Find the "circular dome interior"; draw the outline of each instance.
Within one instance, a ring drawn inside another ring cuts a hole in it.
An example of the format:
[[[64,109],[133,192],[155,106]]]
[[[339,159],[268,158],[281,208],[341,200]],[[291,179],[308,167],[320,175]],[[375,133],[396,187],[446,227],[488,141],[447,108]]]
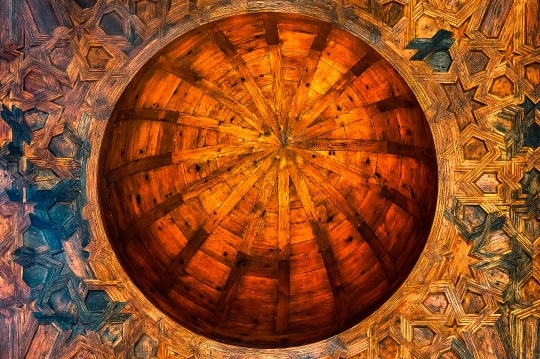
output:
[[[315,342],[337,334],[360,322],[383,304],[407,278],[424,247],[433,221],[437,194],[437,169],[434,146],[428,123],[410,88],[392,66],[366,43],[331,24],[294,14],[259,13],[231,17],[201,26],[174,40],[142,67],[122,94],[107,126],[99,162],[99,197],[105,226],[111,245],[128,276],[153,304],[184,327],[212,339],[231,344],[263,348],[287,347]]]

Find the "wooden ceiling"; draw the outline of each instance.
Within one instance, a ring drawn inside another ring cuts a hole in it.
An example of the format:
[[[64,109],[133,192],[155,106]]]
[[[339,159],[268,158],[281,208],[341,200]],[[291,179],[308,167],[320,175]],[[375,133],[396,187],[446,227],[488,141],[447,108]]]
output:
[[[360,322],[387,300],[407,277],[425,245],[433,220],[437,194],[437,169],[432,138],[425,116],[407,84],[387,61],[361,40],[327,23],[298,15],[260,13],[232,17],[202,26],[173,41],[139,71],[121,97],[108,124],[100,158],[99,191],[105,225],[113,248],[130,278],[156,306],[185,327],[210,338],[230,344],[267,348],[295,346],[328,338]]]

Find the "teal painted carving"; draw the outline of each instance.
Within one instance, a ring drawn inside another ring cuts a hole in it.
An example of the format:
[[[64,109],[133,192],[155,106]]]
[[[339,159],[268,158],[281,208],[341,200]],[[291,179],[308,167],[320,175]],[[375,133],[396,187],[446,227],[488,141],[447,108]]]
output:
[[[425,38],[418,38],[411,41],[406,47],[406,49],[412,49],[419,50],[416,54],[411,57],[410,60],[415,61],[423,61],[427,60],[434,72],[448,72],[452,63],[452,59],[448,50],[454,44],[455,39],[450,37],[454,34],[449,31],[440,29],[431,39]]]
[[[12,141],[3,147],[1,154],[0,165],[7,169],[15,179],[12,183],[11,189],[6,191],[10,201],[18,203],[25,202],[33,205],[33,213],[29,214],[30,226],[23,231],[23,245],[12,253],[12,259],[22,267],[22,279],[30,289],[30,301],[34,301],[34,305],[37,311],[33,313],[38,322],[46,324],[54,323],[62,329],[71,331],[67,341],[71,341],[80,334],[85,335],[88,330],[98,332],[103,328],[111,325],[123,323],[131,314],[121,312],[126,303],[112,301],[106,291],[88,289],[83,279],[95,279],[88,265],[85,278],[75,274],[70,267],[64,251],[64,242],[71,240],[80,241],[81,248],[85,248],[91,239],[87,221],[82,218],[82,209],[86,203],[84,182],[86,162],[90,152],[90,145],[79,138],[72,129],[66,126],[61,134],[54,136],[49,143],[48,149],[55,157],[72,158],[79,166],[71,171],[74,179],[59,179],[52,171],[45,169],[37,169],[30,161],[21,167],[21,161],[25,161],[23,142],[31,145],[32,131],[42,129],[41,122],[49,116],[45,113],[33,111],[29,117],[30,121],[25,121],[25,113],[14,106],[10,110],[3,105],[0,114],[2,119],[9,125],[12,131]],[[52,173],[48,177],[51,186],[37,184],[35,179],[48,171]],[[83,250],[75,256],[84,264],[88,259],[88,252]]]

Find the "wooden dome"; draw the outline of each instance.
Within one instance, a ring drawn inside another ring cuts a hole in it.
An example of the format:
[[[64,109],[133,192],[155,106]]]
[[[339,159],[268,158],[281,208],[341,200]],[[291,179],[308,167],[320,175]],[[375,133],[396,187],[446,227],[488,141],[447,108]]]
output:
[[[433,141],[425,116],[407,84],[387,61],[363,41],[327,23],[291,14],[259,13],[232,17],[202,26],[174,40],[141,69],[120,98],[107,127],[100,157],[99,193],[106,229],[115,253],[131,279],[158,308],[185,327],[210,338],[230,344],[265,348],[295,346],[328,338],[360,322],[387,300],[408,276],[425,245],[433,219],[437,193],[437,171]]]

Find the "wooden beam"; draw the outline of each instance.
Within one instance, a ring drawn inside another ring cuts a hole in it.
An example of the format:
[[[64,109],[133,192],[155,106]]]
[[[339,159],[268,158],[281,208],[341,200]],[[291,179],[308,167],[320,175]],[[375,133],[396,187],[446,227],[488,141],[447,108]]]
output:
[[[336,207],[344,214],[347,219],[366,242],[373,252],[378,260],[388,280],[391,281],[396,278],[396,270],[392,259],[384,248],[381,242],[377,236],[358,212],[353,208],[345,197],[316,169],[312,165],[306,161],[299,159],[297,162],[302,171],[317,184],[317,186]]]
[[[166,296],[176,280],[185,267],[209,237],[211,235],[204,227],[200,227],[190,239],[186,245],[174,259],[172,263],[160,279],[156,289],[161,293]]]
[[[233,262],[234,264],[230,272],[223,290],[215,309],[213,320],[212,318],[213,323],[218,325],[226,320],[231,305],[243,275],[244,275],[247,264],[249,260],[249,255],[239,250]]]
[[[342,151],[355,152],[353,151],[363,152],[387,154],[410,158],[423,162],[434,163],[435,158],[430,151],[416,146],[388,141],[384,140],[380,141],[356,139],[312,139],[294,143],[292,146],[312,151]]]
[[[274,13],[264,13],[262,14],[266,40],[268,47],[270,67],[273,79],[272,86],[274,94],[274,101],[278,118],[278,124],[281,135],[286,131],[286,110],[282,58],[279,35],[276,18]],[[282,142],[285,138],[281,138]]]
[[[318,217],[309,189],[301,172],[296,165],[297,161],[294,160],[294,153],[288,152],[292,158],[290,162],[290,175],[307,216],[315,236],[315,240],[317,244],[318,250],[321,254],[326,269],[327,275],[333,294],[335,306],[337,322],[342,322],[348,316],[348,307],[340,273],[333,251],[329,241],[327,230],[321,224],[317,217]]]
[[[238,176],[236,175],[250,171],[262,161],[268,157],[273,151],[266,151],[264,152],[257,152],[239,159],[230,165],[222,168],[206,177],[192,183],[186,189],[182,191],[184,200],[187,201],[198,196],[203,192],[212,188],[218,184],[227,180],[228,177]]]
[[[159,289],[162,294],[166,295],[169,291],[177,277],[208,238],[216,229],[224,218],[233,210],[236,205],[249,190],[269,169],[273,161],[273,157],[267,157],[250,172],[249,171],[235,187],[227,198],[196,232],[189,240],[187,244],[173,260],[173,264],[169,266],[160,281]]]
[[[246,143],[230,144],[224,144],[211,146],[207,146],[190,149],[185,149],[172,152],[172,162],[178,164],[178,163],[197,162],[201,162],[209,160],[214,160],[218,158],[256,153],[257,152],[266,151],[273,148],[272,145],[266,144],[255,144],[251,142]]]
[[[241,80],[252,99],[267,126],[271,128],[275,135],[279,135],[279,128],[273,111],[266,100],[263,92],[257,84],[249,68],[240,56],[231,41],[215,23],[210,23],[203,26],[214,42],[228,58],[230,63],[233,68],[241,78]]]
[[[309,92],[311,83],[321,56],[322,52],[326,46],[327,40],[332,28],[331,23],[320,22],[318,32],[315,37],[307,56],[304,66],[301,73],[301,77],[294,95],[288,114],[288,122],[296,124],[298,117],[304,108],[305,100]]]
[[[336,173],[359,185],[380,193],[382,197],[394,203],[414,218],[419,220],[419,224],[425,221],[423,213],[416,202],[402,194],[397,190],[387,185],[380,180],[363,172],[359,169],[347,165],[328,157],[323,156],[306,150],[292,147],[291,149],[305,160],[314,164],[320,167]]]
[[[323,95],[302,115],[292,130],[290,135],[293,137],[301,133],[333,103],[345,90],[348,86],[370,67],[382,57],[374,50],[371,50],[354,65]]]
[[[115,119],[115,124],[119,122],[136,120],[140,120],[157,121],[169,123],[177,123],[179,112],[170,110],[159,109],[149,108],[134,108],[132,109],[124,109],[119,111]]]
[[[332,290],[334,301],[336,317],[336,322],[341,323],[348,317],[348,306],[340,272],[332,249],[328,247],[320,253],[323,260],[330,285]]]
[[[278,261],[278,302],[277,309],[276,326],[275,331],[278,335],[286,332],[288,327],[289,317],[290,295],[290,261],[288,258],[287,260],[283,259]]]
[[[251,154],[270,150],[276,146],[275,144],[263,143],[259,144],[249,142],[245,143],[232,145],[220,145],[210,146],[188,149],[165,153],[131,161],[105,173],[105,177],[107,184],[113,183],[127,176],[132,175],[137,173],[175,164],[194,162],[203,162],[209,160],[214,160],[218,158],[239,155]]]
[[[181,193],[176,193],[147,212],[133,222],[123,231],[119,237],[126,245],[133,238],[156,221],[183,204],[184,200]]]
[[[257,235],[260,225],[265,217],[266,209],[271,198],[278,174],[278,165],[276,162],[267,173],[260,187],[254,207],[249,216],[248,223],[244,232],[240,246],[238,251],[249,253],[252,245]]]
[[[283,157],[279,166],[278,181],[278,233],[279,255],[280,259],[285,260],[285,259],[289,260],[290,254],[290,194],[289,171],[286,165],[286,161]]]
[[[381,192],[382,197],[392,202],[402,209],[407,213],[415,219],[418,226],[423,227],[427,219],[425,213],[414,201],[410,199],[401,192],[386,185],[382,187]]]
[[[265,30],[265,34],[267,45],[272,46],[280,44],[280,40],[279,35],[275,13],[263,13],[262,16]]]
[[[166,153],[160,154],[139,159],[131,161],[120,166],[114,169],[109,171],[104,175],[107,185],[111,184],[118,181],[123,178],[140,172],[147,171],[162,167],[169,166],[173,164],[173,155],[171,151]]]
[[[279,250],[278,273],[278,303],[276,325],[276,333],[282,333],[287,331],[289,318],[290,286],[290,193],[290,181],[288,168],[286,164],[286,157],[281,157],[278,175],[278,240]],[[279,154],[283,154],[282,150]]]
[[[366,173],[359,169],[353,168],[343,163],[326,156],[321,155],[301,148],[290,146],[291,150],[308,162],[310,162],[318,166],[339,174],[351,181],[363,186],[368,186],[369,181],[375,181],[379,184],[378,180],[373,178],[370,174]]]
[[[268,153],[259,152],[248,156],[236,162],[232,165],[221,169],[206,177],[194,182],[179,192],[173,195],[163,202],[153,208],[134,221],[123,231],[119,237],[126,243],[127,243],[140,232],[162,217],[187,201],[198,196],[203,192],[226,180],[228,177],[235,176],[239,173],[244,171],[248,171],[258,164],[260,160],[268,157]]]
[[[415,106],[415,103],[412,95],[401,95],[395,97],[384,99],[359,108],[354,109],[351,111],[342,113],[336,119],[334,117],[316,124],[308,128],[304,131],[293,138],[294,143],[318,137],[341,127],[343,127],[378,114],[402,108],[411,108]]]
[[[177,124],[205,129],[215,130],[224,133],[231,134],[243,139],[259,142],[271,142],[270,137],[264,135],[264,133],[255,131],[251,129],[223,121],[220,121],[213,118],[191,115],[191,114],[170,110],[164,110],[148,108],[138,108],[120,111],[116,121],[158,121]]]
[[[174,62],[163,57],[161,57],[156,61],[156,65],[160,67],[161,69],[186,81],[192,85],[198,88],[219,102],[226,106],[232,111],[238,115],[243,119],[254,129],[263,133],[272,133],[271,128],[264,123],[261,122],[257,115],[253,114],[246,106],[238,102],[233,98],[222,90],[215,84],[201,77],[194,71],[185,67],[179,63]]]

